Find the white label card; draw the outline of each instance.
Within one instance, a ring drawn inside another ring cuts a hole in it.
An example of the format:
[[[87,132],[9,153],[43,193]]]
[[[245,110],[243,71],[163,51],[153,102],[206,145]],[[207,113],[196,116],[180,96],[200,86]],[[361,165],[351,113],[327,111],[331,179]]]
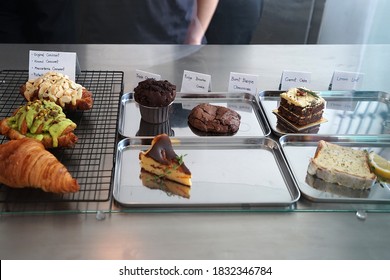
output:
[[[161,80],[161,75],[144,71],[136,69],[135,76],[135,88],[138,84],[138,83],[147,79],[152,78],[156,80]]]
[[[333,74],[329,88],[331,90],[356,90],[360,89],[363,81],[364,74],[363,73],[353,72],[339,71],[335,70]]]
[[[311,78],[311,73],[309,72],[295,71],[284,70],[282,74],[281,80],[279,88],[281,90],[287,90],[291,88],[300,87],[305,87],[310,88]]]
[[[75,81],[77,56],[76,53],[70,52],[41,51],[30,50],[29,55],[29,79],[35,79],[43,75],[48,72],[52,71],[56,72],[61,73],[68,76],[72,81]]]
[[[259,75],[255,75],[242,73],[231,72],[230,75],[229,79],[228,92],[235,92],[237,93],[242,92],[246,92],[256,96],[258,92]]]
[[[345,97],[345,100],[339,100],[329,101],[329,99],[326,103],[326,109],[329,109],[343,111],[354,111],[359,101],[353,99],[353,93],[351,92],[345,92],[347,93],[343,93],[343,97]]]
[[[211,75],[196,72],[185,70],[184,70],[183,74],[181,90],[182,93],[207,93],[210,89]]]

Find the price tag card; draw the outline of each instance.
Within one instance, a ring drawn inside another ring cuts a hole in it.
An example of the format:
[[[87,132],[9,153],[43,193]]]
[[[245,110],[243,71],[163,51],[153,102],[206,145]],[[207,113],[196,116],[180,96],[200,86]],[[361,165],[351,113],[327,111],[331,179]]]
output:
[[[206,93],[210,90],[211,90],[210,84],[211,80],[211,75],[185,70],[184,69],[183,76],[181,90],[181,92],[188,93]]]
[[[311,78],[311,73],[309,72],[295,71],[284,70],[282,74],[281,80],[279,88],[281,90],[287,90],[291,88],[300,87],[305,87],[310,88]]]
[[[329,109],[337,110],[342,111],[355,111],[356,107],[357,107],[358,101],[352,101],[352,98],[351,101],[342,101],[334,102],[330,101],[326,103],[326,108]]]
[[[356,90],[360,89],[363,81],[364,74],[363,73],[353,72],[339,71],[335,70],[333,74],[329,87],[329,90]]]
[[[256,96],[258,92],[259,75],[255,75],[242,73],[231,72],[230,75],[229,79],[228,92],[246,92]]]
[[[161,80],[161,75],[144,71],[136,69],[135,76],[135,88],[138,84],[138,83],[147,79],[152,78],[156,80]]]
[[[229,108],[236,111],[241,111],[245,112],[252,113],[253,109],[252,105],[248,104],[239,104],[231,103],[227,103],[227,108]]]
[[[326,109],[329,109],[341,111],[355,111],[356,108],[359,101],[353,99],[353,93],[351,92],[345,92],[347,93],[343,93],[343,97],[345,97],[345,100],[329,101],[326,102]]]
[[[43,75],[48,72],[52,71],[56,72],[61,73],[68,76],[71,80],[75,81],[77,58],[76,53],[70,52],[39,51],[30,50],[29,55],[29,79],[35,79]]]

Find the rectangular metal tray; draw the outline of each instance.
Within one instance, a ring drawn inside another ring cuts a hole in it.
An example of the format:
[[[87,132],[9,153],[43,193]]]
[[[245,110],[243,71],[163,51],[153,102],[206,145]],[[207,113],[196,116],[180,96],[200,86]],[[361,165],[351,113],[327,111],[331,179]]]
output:
[[[390,134],[390,94],[379,91],[319,91],[320,95],[326,100],[326,105],[323,116],[327,121],[319,125],[315,130],[301,131],[298,133],[324,134],[347,135],[363,135],[386,134]],[[280,136],[295,132],[288,129],[279,122],[276,116],[272,111],[278,108],[280,99],[280,94],[284,91],[264,91],[259,93],[259,101],[271,129],[276,135]]]
[[[268,138],[231,138],[228,142],[218,137],[188,138],[171,138],[175,152],[179,155],[184,155],[184,161],[192,174],[192,185],[190,191],[190,199],[175,195],[171,195],[159,189],[150,189],[142,185],[140,177],[139,152],[149,148],[150,138],[128,138],[121,140],[118,144],[114,177],[113,195],[116,202],[125,207],[174,208],[228,208],[249,209],[259,207],[289,207],[299,199],[300,193],[291,175],[277,142]]]
[[[390,183],[384,183],[381,184],[377,183],[368,191],[356,191],[334,184],[326,183],[322,180],[316,178],[307,174],[307,170],[310,158],[314,156],[317,147],[318,141],[323,140],[340,145],[362,150],[374,151],[385,158],[390,159],[390,137],[384,136],[358,136],[346,135],[342,136],[328,135],[306,135],[291,134],[280,137],[279,141],[293,175],[303,196],[313,201],[320,202],[338,202],[371,203],[390,203]]]
[[[241,115],[241,122],[239,130],[232,136],[255,137],[270,135],[271,131],[260,108],[255,96],[247,93],[222,93],[192,94],[178,93],[172,107],[169,121],[160,125],[149,124],[141,120],[138,104],[134,101],[132,93],[127,93],[122,96],[120,107],[119,125],[118,130],[121,135],[125,137],[147,137],[154,136],[158,134],[165,133],[171,136],[182,137],[190,136],[195,137],[200,135],[195,134],[188,125],[188,116],[192,108],[201,103],[207,103],[227,107],[232,109]]]

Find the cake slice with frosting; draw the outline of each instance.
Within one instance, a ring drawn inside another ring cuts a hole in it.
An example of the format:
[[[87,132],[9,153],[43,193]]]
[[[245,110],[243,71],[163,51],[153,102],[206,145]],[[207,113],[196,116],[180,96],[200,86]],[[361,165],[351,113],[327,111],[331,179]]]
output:
[[[295,125],[302,126],[317,122],[322,119],[323,111],[325,107],[325,100],[315,92],[301,87],[289,89],[287,92],[284,92],[280,95],[281,99],[279,108],[278,109],[278,114],[282,117],[286,119],[290,122]]]

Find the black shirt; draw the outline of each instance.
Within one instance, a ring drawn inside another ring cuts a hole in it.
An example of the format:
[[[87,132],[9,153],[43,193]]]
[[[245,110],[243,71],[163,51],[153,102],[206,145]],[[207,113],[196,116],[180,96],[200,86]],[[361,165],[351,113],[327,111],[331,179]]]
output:
[[[194,0],[117,0],[113,1],[99,0],[88,0],[88,6],[84,7],[78,20],[82,22],[83,26],[79,35],[79,41],[82,43],[115,43],[138,44],[180,44],[184,42],[186,37],[188,27],[193,15]]]
[[[180,44],[185,42],[188,27],[193,16],[195,0],[54,0],[31,0],[27,1],[21,0],[0,0],[0,43],[62,43],[141,44]]]

